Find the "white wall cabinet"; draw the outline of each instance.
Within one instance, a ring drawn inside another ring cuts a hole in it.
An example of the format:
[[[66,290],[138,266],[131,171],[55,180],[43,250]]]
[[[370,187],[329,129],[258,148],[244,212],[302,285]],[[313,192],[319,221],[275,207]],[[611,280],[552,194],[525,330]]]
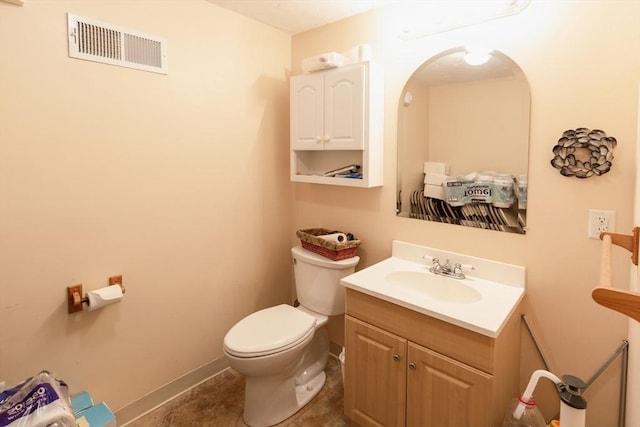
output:
[[[291,164],[291,180],[295,182],[305,182],[360,187],[373,187],[382,185],[383,121],[383,79],[380,67],[368,62],[363,62],[320,72],[291,77],[290,101],[291,105],[290,132]],[[323,173],[352,164],[361,165],[362,179],[332,177],[326,177]]]

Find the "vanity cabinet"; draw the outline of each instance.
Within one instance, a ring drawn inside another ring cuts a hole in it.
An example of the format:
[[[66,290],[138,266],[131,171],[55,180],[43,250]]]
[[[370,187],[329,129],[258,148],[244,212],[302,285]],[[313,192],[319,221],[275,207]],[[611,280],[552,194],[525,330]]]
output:
[[[510,399],[518,395],[520,332],[520,314],[516,309],[496,339],[489,337],[347,288],[346,311],[345,414],[359,426],[462,427],[500,427]]]
[[[291,180],[295,182],[305,182],[363,187],[373,187],[382,185],[383,89],[382,73],[379,65],[368,62],[363,62],[324,71],[291,77],[290,98],[290,126]],[[362,179],[350,178],[325,177],[323,173],[352,164],[361,165]]]

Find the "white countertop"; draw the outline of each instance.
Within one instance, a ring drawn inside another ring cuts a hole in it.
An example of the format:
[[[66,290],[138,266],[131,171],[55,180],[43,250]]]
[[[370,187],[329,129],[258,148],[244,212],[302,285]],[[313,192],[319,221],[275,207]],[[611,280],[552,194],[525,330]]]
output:
[[[439,250],[398,241],[393,241],[393,255],[387,259],[341,279],[341,284],[349,288],[473,331],[493,338],[497,337],[503,326],[524,295],[524,267]],[[442,265],[448,258],[452,264],[456,262],[475,266],[466,275],[465,279],[446,278],[429,272],[432,257],[439,258]],[[420,281],[423,277],[425,288],[436,283],[441,287],[449,285],[452,290],[452,298],[443,298],[422,291]],[[399,286],[392,275],[409,277],[411,282],[408,286],[403,283]],[[460,299],[456,300],[456,289],[461,290]],[[423,255],[427,255],[427,261],[423,260]]]

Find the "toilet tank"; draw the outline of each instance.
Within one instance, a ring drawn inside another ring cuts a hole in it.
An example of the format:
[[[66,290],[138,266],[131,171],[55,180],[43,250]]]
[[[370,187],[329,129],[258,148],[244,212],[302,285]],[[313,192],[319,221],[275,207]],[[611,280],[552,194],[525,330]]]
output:
[[[294,275],[297,297],[301,305],[316,312],[329,316],[345,313],[345,289],[340,283],[340,279],[354,272],[359,260],[358,256],[342,260],[334,261],[304,249],[299,245],[291,249],[294,267]]]

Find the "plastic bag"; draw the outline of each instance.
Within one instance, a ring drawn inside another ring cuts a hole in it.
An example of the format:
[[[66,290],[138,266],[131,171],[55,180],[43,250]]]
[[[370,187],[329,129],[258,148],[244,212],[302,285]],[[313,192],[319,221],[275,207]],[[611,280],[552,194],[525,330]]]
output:
[[[0,392],[0,427],[76,427],[75,417],[71,405],[67,385],[62,381],[57,379],[47,371],[42,371],[37,375],[26,380],[9,389]]]

